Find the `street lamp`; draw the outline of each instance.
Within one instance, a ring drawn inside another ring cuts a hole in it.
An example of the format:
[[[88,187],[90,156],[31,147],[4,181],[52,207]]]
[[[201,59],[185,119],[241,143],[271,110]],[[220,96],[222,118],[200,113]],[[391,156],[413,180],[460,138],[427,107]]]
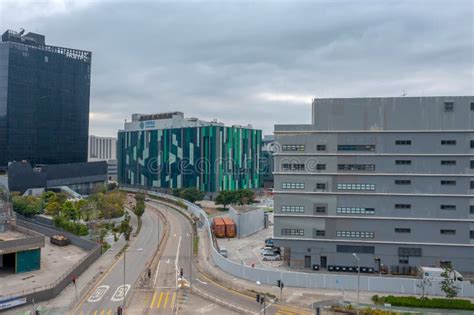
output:
[[[123,293],[123,299],[122,310],[123,314],[125,312],[126,300],[126,293],[128,293],[124,290],[126,290],[126,253],[129,252],[138,252],[143,251],[143,248],[137,248],[139,249],[134,249],[124,250],[123,263],[123,289],[122,287]]]
[[[357,264],[357,315],[359,312],[359,307],[360,289],[360,259],[356,253],[354,253],[352,254]]]

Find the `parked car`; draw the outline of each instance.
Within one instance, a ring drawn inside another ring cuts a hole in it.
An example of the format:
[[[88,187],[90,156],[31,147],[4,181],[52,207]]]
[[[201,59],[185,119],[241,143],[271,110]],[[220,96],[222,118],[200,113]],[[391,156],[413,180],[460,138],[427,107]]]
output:
[[[273,238],[268,238],[266,239],[265,240],[265,246],[273,246],[274,244],[274,242]]]
[[[261,251],[262,255],[265,252],[271,252],[281,254],[280,248],[276,247],[269,247],[267,246],[261,249]]]
[[[277,261],[281,260],[281,256],[280,255],[273,252],[265,252],[263,255],[263,261]]]
[[[227,249],[223,248],[220,248],[219,252],[223,257],[227,258],[227,253],[228,255]]]

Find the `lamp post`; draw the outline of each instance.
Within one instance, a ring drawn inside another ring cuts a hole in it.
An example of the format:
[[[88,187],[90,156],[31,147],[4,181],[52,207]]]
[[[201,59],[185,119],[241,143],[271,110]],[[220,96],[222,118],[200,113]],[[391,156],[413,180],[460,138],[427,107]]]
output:
[[[126,293],[128,293],[124,290],[126,290],[126,253],[136,251],[136,252],[143,251],[143,248],[139,248],[135,250],[134,249],[126,250],[124,250],[123,263],[123,288],[122,286],[123,293],[123,297],[122,312],[125,313],[126,299]]]
[[[354,253],[352,254],[357,264],[357,314],[359,314],[359,308],[360,290],[360,259],[356,253]]]

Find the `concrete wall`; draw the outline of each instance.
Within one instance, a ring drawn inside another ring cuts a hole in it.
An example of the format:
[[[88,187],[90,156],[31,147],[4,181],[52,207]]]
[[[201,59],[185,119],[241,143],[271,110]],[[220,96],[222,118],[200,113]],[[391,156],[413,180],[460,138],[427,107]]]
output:
[[[239,212],[235,210],[231,205],[229,208],[229,217],[235,221],[237,228],[237,237],[244,237],[250,235],[259,231],[264,228],[264,211],[260,209],[250,211],[246,212]]]

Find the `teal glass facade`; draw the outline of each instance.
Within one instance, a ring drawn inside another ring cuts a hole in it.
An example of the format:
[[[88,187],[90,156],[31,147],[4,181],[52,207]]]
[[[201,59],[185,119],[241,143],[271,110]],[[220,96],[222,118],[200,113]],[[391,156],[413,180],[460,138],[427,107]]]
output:
[[[120,184],[169,189],[171,188],[194,187],[207,192],[214,192],[247,188],[253,189],[261,186],[259,167],[261,153],[262,137],[261,130],[238,127],[209,126],[134,131],[121,131],[118,135],[117,151],[118,167],[118,179]]]

